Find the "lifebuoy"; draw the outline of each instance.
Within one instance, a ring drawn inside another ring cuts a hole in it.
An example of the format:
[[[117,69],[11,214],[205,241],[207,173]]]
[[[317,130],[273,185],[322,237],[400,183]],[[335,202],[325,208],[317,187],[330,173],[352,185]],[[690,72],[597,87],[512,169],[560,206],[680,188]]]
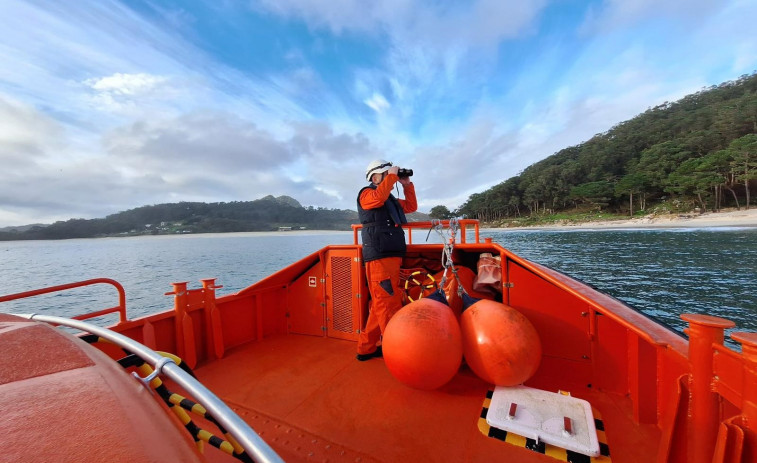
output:
[[[427,272],[419,270],[410,274],[405,281],[405,290],[407,297],[411,302],[415,300],[410,294],[414,286],[420,287],[420,292],[418,299],[423,298],[426,291],[430,289],[433,290],[437,289],[437,284],[433,275]],[[419,280],[416,275],[426,274],[425,276]],[[426,280],[431,280],[427,284]],[[427,295],[434,291],[430,291]]]

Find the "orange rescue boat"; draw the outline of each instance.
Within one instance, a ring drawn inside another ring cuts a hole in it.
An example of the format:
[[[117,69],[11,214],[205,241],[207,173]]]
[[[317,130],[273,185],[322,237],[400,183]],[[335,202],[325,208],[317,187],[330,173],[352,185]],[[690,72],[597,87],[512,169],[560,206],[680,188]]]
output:
[[[2,296],[1,302],[93,284],[112,284],[119,292],[119,305],[66,320],[58,317],[0,315],[0,431],[4,437],[0,457],[1,461],[165,461],[492,462],[757,462],[757,333],[734,332],[731,337],[743,347],[741,353],[724,346],[724,330],[734,325],[726,319],[703,315],[686,315],[688,340],[621,302],[563,274],[518,256],[490,240],[480,241],[477,220],[407,223],[409,242],[403,271],[421,285],[408,300],[427,296],[426,286],[436,282],[445,255],[461,273],[476,274],[479,255],[499,257],[501,276],[490,297],[519,312],[532,324],[542,345],[538,370],[521,385],[502,388],[480,378],[464,363],[450,381],[435,390],[414,389],[395,379],[380,358],[359,362],[354,359],[356,338],[368,315],[368,294],[356,225],[353,244],[326,247],[236,293],[217,296],[215,279],[203,280],[201,288],[189,289],[187,283],[174,283],[174,310],[128,320],[123,289],[115,280],[99,279]],[[556,406],[557,441],[514,431],[526,420],[547,429],[537,397],[568,397],[586,405],[590,435],[598,450],[586,453],[554,442],[571,439],[582,425]],[[461,226],[459,240],[443,244],[414,244],[413,231],[424,233],[432,227]],[[120,320],[107,330],[80,320],[117,312]],[[67,325],[87,332],[77,337],[50,324]],[[469,278],[459,285],[473,293]],[[524,392],[526,399],[509,395]]]

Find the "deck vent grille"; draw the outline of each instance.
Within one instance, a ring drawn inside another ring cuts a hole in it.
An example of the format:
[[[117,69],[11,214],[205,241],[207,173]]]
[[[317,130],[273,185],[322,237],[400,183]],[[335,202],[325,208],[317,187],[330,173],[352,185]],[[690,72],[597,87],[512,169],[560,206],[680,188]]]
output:
[[[332,282],[333,310],[333,329],[347,333],[352,333],[353,329],[352,324],[352,299],[351,265],[352,259],[349,257],[332,257],[331,263],[332,271]]]

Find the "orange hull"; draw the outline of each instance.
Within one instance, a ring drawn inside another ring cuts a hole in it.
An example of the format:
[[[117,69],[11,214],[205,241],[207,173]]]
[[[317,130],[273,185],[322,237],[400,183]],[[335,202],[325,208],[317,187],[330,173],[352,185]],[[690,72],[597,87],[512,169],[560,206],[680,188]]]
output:
[[[392,377],[381,359],[355,362],[355,341],[366,316],[368,295],[356,232],[356,244],[327,247],[236,293],[216,298],[214,280],[203,280],[203,288],[187,290],[186,282],[175,284],[175,310],[119,323],[112,329],[157,350],[175,353],[196,371],[198,378],[245,419],[286,461],[519,461],[590,460],[491,429],[481,417],[485,415],[492,385],[478,378],[464,365],[450,383],[433,392],[409,388]],[[522,313],[533,324],[541,340],[542,356],[537,372],[524,384],[549,391],[563,390],[590,402],[601,422],[598,432],[604,455],[591,460],[623,462],[656,461],[756,462],[757,454],[757,339],[750,332],[732,335],[744,347],[741,354],[723,346],[723,320],[704,316],[689,316],[691,342],[614,299],[560,273],[521,258],[492,242],[479,243],[477,227],[475,239],[455,244],[455,263],[474,270],[479,253],[491,253],[502,258],[502,301]],[[428,230],[430,223],[410,224],[410,242],[404,268],[412,269],[438,263],[443,245],[412,243],[412,229]],[[213,461],[232,461],[231,457],[210,448],[198,457]],[[2,425],[5,436],[18,425],[5,420]],[[111,357],[119,358],[120,351],[104,348]],[[121,380],[133,385],[128,375]]]

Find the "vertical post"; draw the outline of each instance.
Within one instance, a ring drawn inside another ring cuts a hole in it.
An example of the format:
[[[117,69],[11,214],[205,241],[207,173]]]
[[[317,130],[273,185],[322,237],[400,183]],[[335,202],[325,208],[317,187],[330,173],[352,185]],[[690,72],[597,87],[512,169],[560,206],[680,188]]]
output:
[[[174,291],[166,294],[173,294],[174,298],[176,349],[176,354],[181,358],[185,358],[186,354],[184,334],[183,324],[184,318],[187,314],[186,311],[188,303],[187,282],[177,282],[172,284]]]
[[[730,337],[742,345],[742,354],[744,373],[744,378],[743,383],[746,387],[742,390],[742,413],[747,420],[752,421],[757,421],[757,387],[753,386],[757,383],[757,333],[751,332],[733,332]]]
[[[689,344],[688,353],[690,370],[689,379],[689,404],[687,430],[687,453],[688,461],[694,463],[710,463],[714,453],[720,418],[718,396],[712,391],[713,369],[713,344],[722,345],[724,340],[724,329],[736,326],[733,322],[719,317],[697,314],[684,314],[680,317],[689,323],[689,327],[685,331],[689,336]]]
[[[216,305],[216,295],[215,290],[224,287],[215,285],[215,278],[210,279],[201,279],[203,290],[204,306],[206,329],[206,347],[208,358],[222,358],[224,354],[224,348],[220,313]]]

